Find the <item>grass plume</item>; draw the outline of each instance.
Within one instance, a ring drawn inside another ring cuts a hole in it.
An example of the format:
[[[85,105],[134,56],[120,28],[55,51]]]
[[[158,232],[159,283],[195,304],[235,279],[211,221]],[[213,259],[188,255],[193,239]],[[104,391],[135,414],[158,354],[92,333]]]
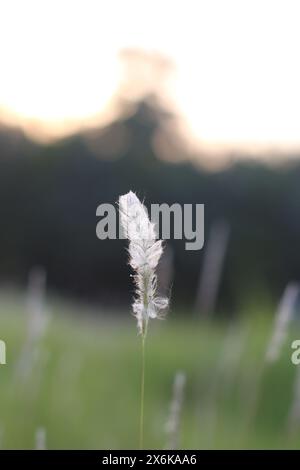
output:
[[[149,320],[161,317],[161,313],[168,305],[168,299],[157,295],[157,281],[156,268],[163,252],[162,240],[157,240],[157,235],[154,224],[150,221],[146,207],[145,207],[134,193],[131,191],[119,197],[119,208],[122,228],[125,236],[129,241],[129,263],[134,272],[135,292],[135,296],[132,308],[137,321],[138,330],[142,337],[142,361],[141,384],[140,438],[140,448],[143,448],[144,408],[145,368],[145,342],[147,334]]]

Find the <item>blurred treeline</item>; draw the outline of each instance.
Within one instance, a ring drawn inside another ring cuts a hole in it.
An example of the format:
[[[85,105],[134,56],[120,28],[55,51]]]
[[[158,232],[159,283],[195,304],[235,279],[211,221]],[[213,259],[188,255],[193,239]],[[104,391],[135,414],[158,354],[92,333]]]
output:
[[[100,203],[117,201],[119,195],[132,189],[148,203],[205,203],[205,233],[207,238],[212,223],[224,220],[230,225],[230,236],[221,279],[218,309],[233,310],[246,298],[252,299],[264,292],[272,298],[277,298],[288,281],[300,279],[300,161],[275,168],[249,159],[238,160],[228,168],[212,172],[197,167],[188,161],[173,163],[158,159],[152,139],[167,117],[153,106],[143,101],[132,115],[121,118],[106,128],[92,130],[46,145],[35,144],[17,131],[0,128],[0,209],[1,219],[0,242],[0,282],[25,283],[30,269],[34,266],[44,266],[47,272],[48,285],[59,292],[117,304],[131,298],[132,290],[124,247],[124,241],[112,240],[99,241],[96,237],[96,208]],[[173,303],[193,305],[195,297],[205,249],[199,252],[185,250],[183,240],[168,242],[174,249]]]

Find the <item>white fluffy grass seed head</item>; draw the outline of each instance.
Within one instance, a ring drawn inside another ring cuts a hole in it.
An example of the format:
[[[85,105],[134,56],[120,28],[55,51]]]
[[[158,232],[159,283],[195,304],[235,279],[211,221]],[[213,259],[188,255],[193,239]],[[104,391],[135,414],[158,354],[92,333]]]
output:
[[[131,191],[119,197],[119,207],[121,223],[124,234],[129,241],[129,263],[135,272],[134,278],[136,287],[136,293],[133,305],[133,311],[137,321],[139,331],[143,337],[146,335],[149,318],[159,318],[162,310],[166,309],[168,305],[168,299],[156,295],[157,281],[155,270],[163,251],[162,241],[157,239],[157,235],[154,224],[150,221],[146,207],[140,201],[134,193]]]

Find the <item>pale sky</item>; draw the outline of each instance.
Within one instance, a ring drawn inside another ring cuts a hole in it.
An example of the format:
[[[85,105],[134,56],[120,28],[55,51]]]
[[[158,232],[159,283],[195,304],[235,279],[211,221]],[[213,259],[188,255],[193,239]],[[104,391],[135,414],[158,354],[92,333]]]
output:
[[[19,123],[30,129],[31,123],[39,123],[50,134],[59,128],[67,130],[108,112],[111,99],[120,84],[119,50],[132,47],[162,53],[173,61],[175,69],[164,90],[164,94],[172,99],[191,136],[202,144],[235,148],[239,146],[291,148],[300,148],[300,0],[60,0],[0,0],[0,114],[5,121]]]

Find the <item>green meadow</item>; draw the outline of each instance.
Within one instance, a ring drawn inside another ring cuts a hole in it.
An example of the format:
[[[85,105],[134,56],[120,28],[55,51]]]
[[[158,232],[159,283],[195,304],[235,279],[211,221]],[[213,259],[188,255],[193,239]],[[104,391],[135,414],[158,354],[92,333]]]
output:
[[[0,365],[0,444],[3,449],[34,449],[37,428],[44,428],[46,433],[46,446],[50,449],[129,449],[138,447],[140,392],[141,342],[137,334],[135,321],[129,311],[106,312],[99,308],[52,298],[48,303],[49,322],[44,334],[27,357],[27,371],[25,375],[20,371],[28,330],[28,315],[25,296],[21,293],[0,292],[0,337],[6,344],[6,365]],[[227,322],[218,321],[204,322],[187,312],[170,312],[165,320],[151,323],[146,345],[145,436],[144,441],[145,448],[164,449],[169,441],[166,431],[175,374],[179,371],[185,372],[186,379],[179,431],[180,449],[300,448],[300,434],[298,424],[289,418],[294,397],[297,368],[291,361],[291,341],[300,337],[298,325],[294,324],[284,344],[278,361],[268,365],[264,360],[266,348],[272,331],[271,309],[252,309],[244,312],[229,327]]]

